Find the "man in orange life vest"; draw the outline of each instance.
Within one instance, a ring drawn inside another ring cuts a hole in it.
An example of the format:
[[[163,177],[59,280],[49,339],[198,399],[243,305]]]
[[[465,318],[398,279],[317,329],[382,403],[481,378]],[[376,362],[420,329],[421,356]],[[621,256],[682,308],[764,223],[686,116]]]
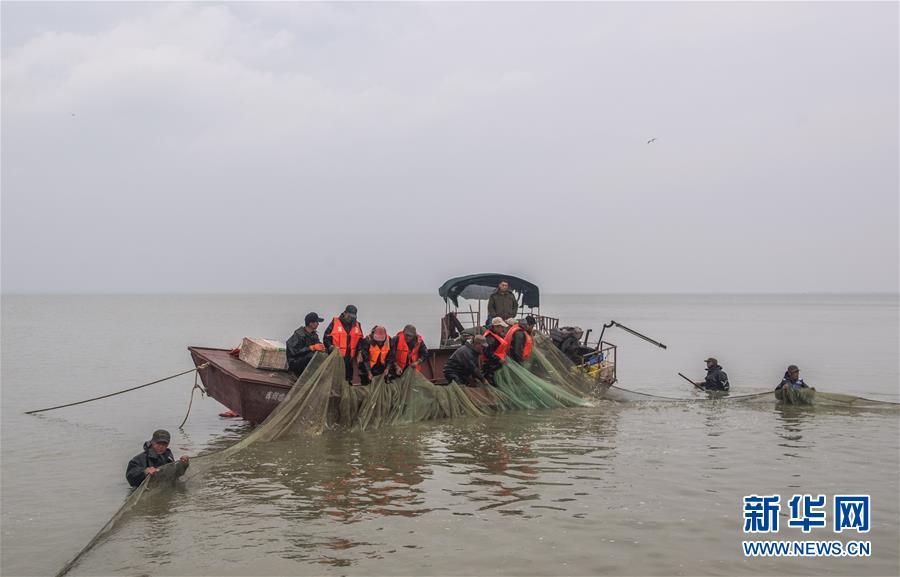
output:
[[[364,336],[359,323],[357,321],[357,307],[353,305],[347,305],[344,312],[338,317],[334,317],[326,329],[323,342],[329,354],[336,347],[345,361],[345,375],[348,382],[352,382],[354,370],[354,362],[357,357],[360,342]]]
[[[391,368],[391,377],[399,377],[407,367],[411,367],[420,372],[419,366],[427,357],[428,351],[421,336],[417,335],[417,328],[409,323],[396,336],[391,339],[391,350],[388,363]]]
[[[369,335],[360,345],[360,354],[359,371],[361,384],[366,385],[370,384],[372,378],[384,374],[389,364],[388,360],[392,349],[390,340],[388,339],[385,327],[378,325],[373,328]]]
[[[493,384],[493,375],[506,361],[506,357],[508,348],[508,344],[505,339],[505,335],[509,325],[500,317],[494,317],[491,322],[491,327],[485,331],[484,335],[487,343],[482,354],[483,368],[483,372],[486,379]]]
[[[510,328],[506,334],[505,338],[509,347],[508,352],[508,356],[520,364],[530,357],[533,346],[532,332],[536,324],[535,318],[529,315],[523,321],[519,321]]]

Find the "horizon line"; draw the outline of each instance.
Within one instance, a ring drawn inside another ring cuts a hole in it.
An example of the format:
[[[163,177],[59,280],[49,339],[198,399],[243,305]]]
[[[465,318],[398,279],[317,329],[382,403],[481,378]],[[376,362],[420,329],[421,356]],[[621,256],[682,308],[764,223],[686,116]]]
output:
[[[892,292],[888,291],[802,291],[782,292],[768,291],[746,292],[695,292],[689,291],[659,292],[655,291],[609,292],[542,292],[542,296],[834,296],[847,295],[870,296],[900,296],[900,290]],[[11,296],[360,296],[360,292],[333,292],[329,291],[296,293],[275,291],[269,292],[256,291],[252,292],[215,292],[193,291],[155,292],[96,292],[92,291],[54,292],[47,291],[17,292],[0,292],[0,297]],[[375,296],[436,296],[438,291],[432,292],[370,292],[365,294]]]

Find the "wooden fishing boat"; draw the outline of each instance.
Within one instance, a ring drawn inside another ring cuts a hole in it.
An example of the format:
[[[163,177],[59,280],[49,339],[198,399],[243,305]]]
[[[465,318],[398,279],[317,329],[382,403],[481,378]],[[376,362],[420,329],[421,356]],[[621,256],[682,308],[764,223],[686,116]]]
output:
[[[507,280],[520,305],[519,317],[531,315],[539,322],[536,330],[546,333],[558,327],[559,319],[540,314],[540,296],[538,286],[514,276],[489,273],[450,279],[440,287],[439,294],[448,306],[441,320],[441,345],[430,349],[429,356],[419,368],[423,376],[435,384],[446,384],[442,369],[447,360],[471,335],[480,333],[483,329],[481,301],[489,297],[501,279]],[[294,384],[294,378],[289,372],[255,368],[231,355],[229,349],[188,346],[189,350],[203,384],[210,396],[251,423],[261,423],[287,395]],[[603,385],[611,385],[616,379],[616,345],[600,340],[595,343],[588,343],[589,329],[583,343],[585,350],[593,352],[595,361],[597,357],[604,358]],[[465,313],[460,312],[457,299],[478,300],[477,312],[472,307]],[[484,396],[477,388],[466,388],[466,394],[475,399]],[[332,396],[338,403],[341,392],[333,389]],[[354,383],[359,384],[359,376],[354,374]]]
[[[778,388],[773,392],[777,401],[787,404],[798,405],[813,405],[815,400],[816,392],[815,388]]]

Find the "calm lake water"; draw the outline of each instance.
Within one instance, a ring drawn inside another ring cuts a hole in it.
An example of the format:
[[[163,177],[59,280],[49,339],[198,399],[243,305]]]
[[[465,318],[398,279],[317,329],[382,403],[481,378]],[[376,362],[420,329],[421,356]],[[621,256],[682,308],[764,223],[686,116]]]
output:
[[[136,510],[73,570],[74,575],[375,575],[812,574],[897,575],[900,571],[900,412],[779,407],[773,402],[599,403],[595,407],[393,427],[365,433],[336,433],[257,445]],[[329,318],[350,301],[358,305],[365,330],[377,321],[394,331],[410,321],[434,344],[443,305],[436,296],[3,296],[2,301],[2,487],[2,575],[51,575],[84,546],[129,495],[123,468],[156,427],[172,430],[174,453],[194,455],[233,443],[248,431],[239,421],[217,417],[222,407],[212,399],[196,400],[183,432],[177,429],[186,411],[193,379],[189,376],[105,400],[32,417],[21,412],[111,392],[192,368],[186,345],[233,347],[246,335],[285,339],[312,309]],[[669,345],[664,351],[612,328],[606,338],[618,344],[620,386],[661,395],[698,399],[676,372],[701,377],[706,356],[717,356],[730,376],[734,395],[772,389],[789,363],[799,364],[807,381],[821,390],[900,402],[898,296],[549,296],[544,297],[544,312],[588,329],[613,318]],[[785,502],[795,493],[872,495],[872,529],[867,535],[833,535],[830,525],[804,536],[797,529],[782,530],[780,539],[864,539],[872,542],[872,556],[859,559],[757,559],[742,556],[743,496],[778,493]]]

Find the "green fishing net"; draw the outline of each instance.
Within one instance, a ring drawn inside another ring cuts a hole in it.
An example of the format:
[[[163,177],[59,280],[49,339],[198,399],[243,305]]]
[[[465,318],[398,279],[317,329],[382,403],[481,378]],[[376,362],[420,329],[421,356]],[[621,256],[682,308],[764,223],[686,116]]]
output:
[[[597,398],[618,401],[722,402],[775,401],[772,391],[743,395],[731,395],[715,399],[682,399],[641,393],[610,385],[613,367],[608,361],[602,361],[587,369],[577,366],[557,349],[548,337],[535,333],[532,356],[521,365],[509,359],[494,375],[495,386],[468,387],[452,382],[446,385],[436,385],[411,368],[390,383],[379,375],[367,388],[346,383],[344,361],[336,351],[328,355],[316,354],[284,399],[263,423],[255,428],[239,442],[229,448],[192,459],[184,480],[198,477],[225,458],[258,442],[265,442],[297,435],[317,435],[329,430],[362,430],[449,418],[494,416],[510,411],[591,406]],[[145,480],[94,538],[57,575],[65,575],[85,553],[102,541],[125,515],[149,495],[172,486],[185,469],[177,463],[161,468],[159,473]],[[859,408],[899,407],[896,403],[886,403],[852,396],[816,392],[812,401],[817,405]]]

